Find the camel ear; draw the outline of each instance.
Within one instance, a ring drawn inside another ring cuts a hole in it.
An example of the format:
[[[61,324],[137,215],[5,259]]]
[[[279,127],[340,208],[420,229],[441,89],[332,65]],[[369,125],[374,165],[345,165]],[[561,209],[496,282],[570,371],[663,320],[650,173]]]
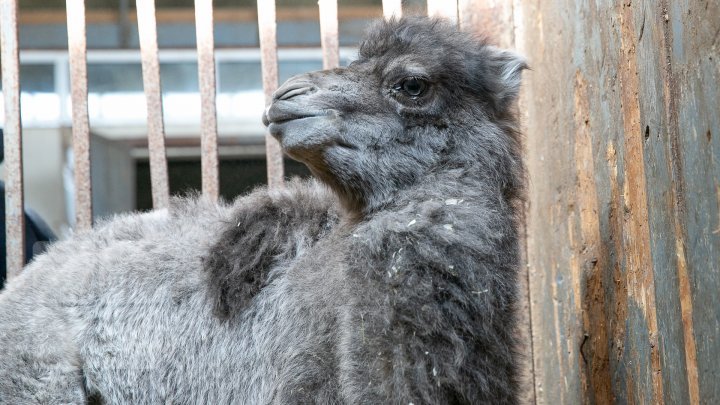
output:
[[[482,59],[486,67],[485,71],[489,73],[484,86],[490,93],[494,105],[498,111],[504,111],[517,99],[521,85],[522,71],[529,68],[525,58],[514,52],[497,48],[492,46],[485,47],[485,54]]]

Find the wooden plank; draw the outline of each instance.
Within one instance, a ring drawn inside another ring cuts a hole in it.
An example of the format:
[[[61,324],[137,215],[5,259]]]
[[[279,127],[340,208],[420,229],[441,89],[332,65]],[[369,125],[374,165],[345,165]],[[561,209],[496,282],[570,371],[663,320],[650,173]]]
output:
[[[528,54],[532,70],[527,74],[528,165],[529,169],[528,252],[537,398],[538,402],[582,403],[718,403],[720,341],[714,338],[720,328],[720,222],[718,145],[715,133],[719,131],[720,73],[717,68],[720,6],[699,0],[682,2],[655,1],[617,2],[612,8],[560,0],[540,3],[527,0],[515,0],[516,40]]]
[[[402,4],[401,0],[383,0],[382,4],[383,8],[383,15],[385,19],[389,19],[393,17],[398,18],[402,17]]]
[[[4,102],[4,130],[5,200],[6,253],[6,276],[8,280],[18,275],[24,266],[25,260],[25,227],[24,204],[23,169],[22,144],[22,132],[20,106],[19,56],[17,17],[17,0],[3,0],[0,4],[0,59],[2,63],[2,86]]]
[[[275,1],[263,0],[258,0],[258,21],[260,40],[263,87],[265,95],[266,105],[270,104],[272,100],[272,94],[278,88],[277,46],[276,35],[276,18]],[[284,172],[282,152],[279,142],[276,140],[266,130],[266,146],[268,177],[268,183],[269,187],[281,187],[283,183]]]
[[[506,0],[459,0],[458,5],[459,23],[461,28],[469,30],[477,33],[488,39],[493,44],[503,48],[516,48],[514,23],[513,2]]]
[[[619,10],[558,1],[540,4],[522,1],[523,37],[533,70],[529,72],[528,139],[528,160],[530,183],[530,209],[528,213],[528,257],[531,268],[531,302],[533,317],[533,336],[538,402],[582,403],[612,403],[617,398],[652,401],[659,378],[657,366],[657,324],[652,322],[654,289],[648,232],[641,221],[648,218],[643,160],[634,133],[639,125],[635,78],[637,70],[622,43],[621,28],[602,21],[618,20]],[[567,41],[568,36],[578,40]]]
[[[70,76],[72,109],[72,133],[75,197],[75,226],[77,230],[89,230],[92,226],[92,200],[90,154],[90,136],[88,110],[87,70],[86,27],[85,20],[85,7],[84,0],[66,0],[69,53]]]
[[[219,194],[219,169],[216,101],[216,69],[214,56],[213,7],[212,0],[195,0],[195,10],[196,32],[198,55],[198,65],[199,85],[201,97],[201,154],[202,188],[203,194],[212,200],[217,201]]]
[[[484,2],[462,0],[467,4],[460,3],[460,11],[461,27],[466,27],[481,35],[497,39],[497,45],[504,48],[514,48],[522,55],[526,54],[526,44],[522,41],[516,39],[522,36],[522,30],[516,33],[516,21],[522,21],[521,7],[517,4],[518,0],[511,2],[503,2],[497,7],[488,0]],[[527,243],[527,221],[529,205],[524,201],[519,217],[521,241],[521,268],[519,274],[520,283],[519,316],[521,340],[524,344],[521,348],[522,359],[520,380],[522,392],[520,399],[521,403],[532,404],[537,403],[536,384],[534,361],[534,352],[532,326],[533,322],[532,306],[530,300],[530,276]],[[516,114],[520,122],[521,133],[526,134],[528,130],[525,112],[530,101],[524,84],[520,91]],[[471,15],[482,15],[488,11],[496,16],[496,21],[505,21],[504,28],[496,31],[491,36],[481,21],[476,17],[466,18]],[[474,14],[464,12],[465,7],[473,7]],[[524,134],[521,138],[523,150],[525,149],[525,139]],[[508,14],[512,16],[509,22],[504,19]],[[529,185],[525,177],[525,186],[527,191]],[[490,10],[486,10],[488,5],[494,5]],[[527,78],[524,72],[524,80]],[[527,163],[523,162],[526,168]]]
[[[338,9],[337,0],[319,0],[319,13],[321,33],[321,43],[323,59],[323,69],[332,69],[339,67],[339,42],[338,19]]]
[[[630,315],[633,322],[629,341],[632,352],[631,360],[636,366],[629,382],[633,392],[639,400],[657,403],[662,401],[664,387],[660,365],[659,340],[655,299],[654,271],[651,253],[645,162],[643,143],[644,129],[641,121],[639,93],[640,89],[636,39],[639,34],[635,27],[633,9],[632,5],[622,4],[617,7],[620,25],[620,65],[618,71],[620,87],[620,96],[623,107],[623,146],[625,151],[623,197],[624,218],[623,235],[623,245],[626,261],[628,299],[633,311]]]
[[[608,269],[607,248],[602,239],[598,187],[595,178],[596,163],[593,137],[596,126],[595,117],[591,110],[591,82],[582,71],[577,71],[574,86],[574,124],[575,128],[573,153],[576,173],[575,190],[577,208],[572,214],[570,224],[571,229],[570,240],[572,252],[570,270],[573,276],[576,299],[581,302],[583,336],[579,348],[582,370],[581,381],[584,391],[583,396],[595,403],[606,404],[612,402],[610,380],[607,367],[608,355],[608,329],[602,326],[608,321],[608,311],[603,301],[607,284],[607,277],[602,271]],[[582,285],[586,286],[584,293]]]
[[[159,62],[158,55],[157,32],[154,0],[136,0],[136,5],[138,16],[138,25],[142,64],[143,83],[147,106],[148,122],[148,147],[150,154],[150,163],[153,200],[153,207],[157,209],[167,207],[169,203],[169,185],[165,141]]]
[[[686,356],[688,349],[693,343],[685,338],[682,294],[678,287],[678,281],[686,278],[681,276],[685,270],[685,255],[682,251],[682,232],[676,223],[672,201],[677,199],[678,183],[673,178],[673,167],[675,160],[671,155],[670,142],[675,126],[669,114],[673,107],[675,96],[670,95],[669,72],[666,31],[666,13],[653,1],[640,1],[624,9],[632,11],[634,33],[629,35],[636,42],[635,51],[638,68],[638,95],[641,119],[641,124],[647,183],[650,239],[652,259],[654,264],[656,304],[658,316],[658,342],[663,389],[663,402],[668,403],[696,403],[690,394],[695,383],[689,384],[688,373],[695,368]]]
[[[517,21],[524,31],[515,34],[518,47],[525,52],[532,70],[524,74],[524,91],[527,126],[526,139],[527,158],[526,162],[529,180],[527,220],[527,266],[528,264],[536,397],[538,403],[574,404],[583,402],[585,384],[580,347],[585,339],[582,324],[582,298],[580,261],[573,249],[581,242],[576,228],[580,217],[575,207],[574,192],[577,187],[574,173],[577,167],[573,159],[574,147],[570,141],[576,132],[573,89],[576,78],[576,68],[568,63],[554,63],[572,52],[571,43],[563,39],[567,34],[554,28],[568,26],[574,16],[567,12],[568,5],[560,2],[537,2],[524,0],[515,3],[513,11],[518,13]]]
[[[720,340],[716,337],[720,329],[720,196],[720,100],[720,71],[717,66],[720,59],[720,3],[695,0],[673,2],[665,0],[663,6],[662,26],[665,41],[666,107],[669,126],[668,152],[672,174],[674,219],[680,295],[690,403],[720,403],[720,368],[717,361],[720,356]]]

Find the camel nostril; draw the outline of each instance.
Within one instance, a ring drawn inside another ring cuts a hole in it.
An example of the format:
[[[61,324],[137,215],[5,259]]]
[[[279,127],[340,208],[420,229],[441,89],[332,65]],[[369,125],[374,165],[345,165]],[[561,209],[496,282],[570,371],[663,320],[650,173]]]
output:
[[[297,83],[286,87],[284,86],[277,90],[273,96],[273,101],[282,100],[287,100],[297,96],[309,93],[315,90],[314,86],[310,85],[306,83]]]
[[[296,89],[289,91],[282,95],[279,99],[282,100],[286,100],[296,96],[308,93],[311,91],[311,87],[304,87],[302,88]]]

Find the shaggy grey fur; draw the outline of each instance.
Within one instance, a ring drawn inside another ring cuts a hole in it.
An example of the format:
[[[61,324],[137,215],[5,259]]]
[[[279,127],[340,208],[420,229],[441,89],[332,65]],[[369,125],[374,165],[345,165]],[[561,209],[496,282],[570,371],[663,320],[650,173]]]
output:
[[[197,198],[175,200],[170,210],[114,218],[89,232],[56,244],[27,268],[0,296],[0,402],[10,404],[83,403],[89,399],[110,404],[237,404],[348,403],[373,404],[514,403],[517,397],[514,308],[517,290],[518,244],[515,215],[523,187],[519,142],[510,105],[518,93],[524,61],[512,53],[493,48],[445,23],[416,18],[376,23],[360,47],[359,59],[346,68],[304,74],[291,79],[277,91],[264,120],[290,156],[305,163],[321,181],[293,181],[283,190],[259,189],[229,205],[214,205]]]

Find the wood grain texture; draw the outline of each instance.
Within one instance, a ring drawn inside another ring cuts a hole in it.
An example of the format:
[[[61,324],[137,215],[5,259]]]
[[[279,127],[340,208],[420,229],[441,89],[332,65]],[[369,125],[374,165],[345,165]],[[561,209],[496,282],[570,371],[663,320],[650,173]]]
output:
[[[720,403],[720,368],[717,363],[720,358],[720,293],[720,173],[720,26],[720,3],[712,1],[692,0],[677,2],[664,0],[662,4],[666,55],[665,74],[667,85],[667,115],[670,126],[669,152],[673,184],[676,248],[681,307],[690,399],[696,403]]]
[[[497,46],[508,49],[516,48],[515,40],[514,13],[514,2],[506,0],[458,0],[458,13],[460,26],[464,29],[473,31],[485,38],[491,43]]]
[[[706,1],[555,1],[539,2],[516,0],[514,10],[516,44],[527,54],[532,69],[526,76],[527,160],[530,184],[527,241],[537,403],[715,403],[719,402],[720,314],[720,246],[718,140],[720,101],[720,47],[720,5]]]

